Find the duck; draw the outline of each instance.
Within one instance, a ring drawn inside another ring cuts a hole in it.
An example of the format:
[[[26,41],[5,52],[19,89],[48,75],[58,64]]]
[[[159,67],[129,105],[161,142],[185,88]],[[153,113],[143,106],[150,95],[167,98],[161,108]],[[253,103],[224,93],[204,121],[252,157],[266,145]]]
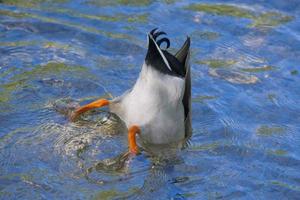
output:
[[[128,140],[129,152],[135,155],[140,152],[137,143],[137,135],[141,140],[150,144],[159,145],[167,144],[185,140],[191,137],[192,132],[191,121],[191,75],[189,62],[190,56],[190,37],[187,37],[184,43],[174,55],[168,51],[170,44],[170,40],[166,37],[166,33],[155,28],[147,34],[148,46],[146,55],[138,77],[133,87],[117,97],[110,100],[102,98],[87,104],[79,107],[73,111],[70,118],[73,122],[82,114],[90,110],[103,107],[108,105],[109,111],[117,115],[126,125],[128,133]],[[165,48],[160,47],[166,42]]]

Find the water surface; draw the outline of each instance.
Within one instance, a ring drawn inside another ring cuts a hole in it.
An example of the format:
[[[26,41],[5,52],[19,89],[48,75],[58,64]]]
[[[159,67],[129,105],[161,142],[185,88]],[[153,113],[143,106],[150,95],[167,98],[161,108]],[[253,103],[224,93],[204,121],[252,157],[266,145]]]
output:
[[[0,192],[1,199],[168,199],[299,199],[300,193],[300,100],[299,68],[300,58],[300,4],[297,0],[251,1],[192,1],[168,0],[160,1],[144,0],[140,1],[52,0],[47,1],[35,0],[0,0]],[[78,123],[71,123],[65,115],[68,110],[62,110],[63,105],[72,108],[99,98],[117,96],[133,85],[142,65],[147,46],[146,33],[157,26],[166,32],[171,41],[171,52],[180,47],[188,34],[191,38],[192,94],[192,106],[193,134],[189,146],[183,150],[158,156],[145,152],[139,156],[130,159],[123,154],[127,149],[126,134],[121,127],[114,132],[109,132],[111,126],[116,123],[116,117],[106,112],[98,111],[85,116]]]

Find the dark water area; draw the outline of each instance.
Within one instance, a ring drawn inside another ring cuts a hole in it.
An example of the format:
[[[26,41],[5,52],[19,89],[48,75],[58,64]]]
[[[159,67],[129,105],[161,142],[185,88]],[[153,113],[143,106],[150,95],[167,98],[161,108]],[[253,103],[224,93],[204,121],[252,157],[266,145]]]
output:
[[[300,199],[300,63],[300,2],[295,0],[253,1],[185,1],[169,0],[159,1],[143,0],[139,1],[119,0],[115,1],[77,0],[0,0],[0,199],[286,199]],[[192,116],[193,134],[189,146],[182,150],[162,152],[158,155],[144,151],[141,155],[130,158],[123,154],[128,150],[126,132],[118,121],[118,117],[102,109],[85,115],[76,123],[71,123],[65,115],[69,109],[101,97],[110,98],[120,95],[134,84],[143,63],[147,47],[146,34],[156,26],[167,33],[171,41],[170,51],[175,52],[189,35],[191,39],[192,99]]]

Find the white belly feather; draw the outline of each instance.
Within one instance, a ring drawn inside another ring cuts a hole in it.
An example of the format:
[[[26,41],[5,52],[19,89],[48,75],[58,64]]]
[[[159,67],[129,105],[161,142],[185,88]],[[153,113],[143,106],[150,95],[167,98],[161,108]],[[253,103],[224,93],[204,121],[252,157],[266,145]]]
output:
[[[141,137],[148,142],[156,144],[163,144],[178,141],[184,138],[184,109],[182,101],[184,90],[184,79],[177,77],[161,73],[152,68],[147,66],[144,64],[140,75],[136,83],[130,92],[123,96],[120,107],[121,107],[120,112],[116,111],[119,116],[124,120],[127,126],[137,125],[141,127]]]

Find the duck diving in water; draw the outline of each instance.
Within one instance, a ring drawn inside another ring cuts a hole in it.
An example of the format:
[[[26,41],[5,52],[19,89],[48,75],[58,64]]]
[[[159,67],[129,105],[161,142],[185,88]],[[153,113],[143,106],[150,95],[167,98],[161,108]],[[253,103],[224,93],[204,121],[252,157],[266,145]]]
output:
[[[157,31],[157,29],[153,29],[148,35],[148,50],[138,78],[134,86],[122,95],[111,100],[104,99],[100,99],[76,109],[71,116],[71,120],[75,120],[81,114],[92,109],[108,106],[110,111],[119,116],[125,123],[128,129],[128,135],[129,151],[133,154],[137,154],[139,151],[136,141],[136,135],[139,135],[142,140],[151,144],[166,144],[181,141],[191,136],[191,82],[189,61],[190,47],[190,39],[188,36],[182,47],[173,55],[166,50],[170,45],[169,39],[165,37],[160,39],[157,38],[162,35],[166,35],[166,33]],[[164,41],[167,45],[165,50],[160,47]]]

